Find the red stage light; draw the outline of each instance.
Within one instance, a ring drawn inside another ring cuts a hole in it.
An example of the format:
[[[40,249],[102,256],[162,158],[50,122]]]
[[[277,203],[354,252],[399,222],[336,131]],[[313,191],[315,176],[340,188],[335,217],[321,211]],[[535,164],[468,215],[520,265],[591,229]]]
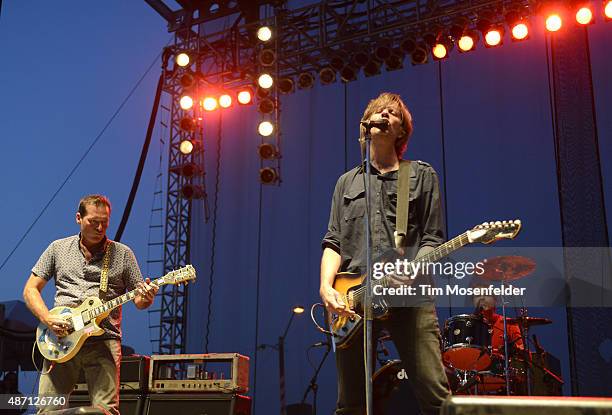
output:
[[[232,99],[230,95],[228,94],[222,94],[219,98],[219,105],[223,108],[228,108],[230,107],[232,103]]]
[[[528,37],[529,33],[529,29],[526,23],[518,23],[512,27],[512,35],[513,39],[518,40],[524,40]]]
[[[194,148],[194,143],[190,140],[183,140],[180,144],[179,148],[181,153],[186,155],[191,154]]]
[[[239,103],[239,104],[246,105],[251,103],[252,101],[252,92],[249,90],[242,90],[238,92],[237,99]]]
[[[559,13],[552,13],[547,16],[546,21],[546,29],[551,32],[555,32],[561,29],[562,25],[562,19]]]
[[[490,47],[494,47],[500,45],[502,41],[502,33],[500,29],[490,29],[485,35],[485,41],[486,45]]]
[[[612,0],[604,3],[604,13],[607,19],[612,19]]]
[[[587,25],[593,22],[593,12],[590,7],[589,7],[585,5],[585,6],[580,7],[577,11],[575,17],[578,24],[583,25]]]
[[[182,109],[184,110],[188,110],[192,108],[193,106],[193,100],[190,96],[186,95],[185,95],[181,97],[179,102]]]

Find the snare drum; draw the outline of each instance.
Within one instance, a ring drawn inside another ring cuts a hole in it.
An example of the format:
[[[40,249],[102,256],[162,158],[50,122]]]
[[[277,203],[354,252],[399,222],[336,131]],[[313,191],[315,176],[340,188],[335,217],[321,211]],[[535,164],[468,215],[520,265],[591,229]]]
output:
[[[491,363],[491,339],[490,326],[483,321],[482,317],[474,315],[462,314],[450,318],[446,320],[444,328],[444,349],[443,356],[444,360],[455,368],[463,370],[480,371],[487,369]]]

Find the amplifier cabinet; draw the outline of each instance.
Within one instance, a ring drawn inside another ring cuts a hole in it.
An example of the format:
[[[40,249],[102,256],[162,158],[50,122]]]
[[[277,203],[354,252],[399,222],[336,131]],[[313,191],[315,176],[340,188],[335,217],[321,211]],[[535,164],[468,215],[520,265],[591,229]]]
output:
[[[149,368],[150,360],[149,356],[135,355],[122,356],[121,362],[120,375],[120,391],[133,394],[146,393],[148,385]],[[88,388],[83,371],[81,370],[78,380],[72,394],[88,394]]]
[[[145,395],[128,394],[120,393],[120,401],[119,408],[121,415],[143,415],[143,409],[145,402]],[[73,393],[69,399],[69,407],[71,408],[92,406],[88,395],[77,394]]]
[[[147,397],[144,407],[143,415],[166,415],[170,414],[191,415],[251,415],[251,397],[232,394],[218,394],[208,393],[206,394],[152,394]]]

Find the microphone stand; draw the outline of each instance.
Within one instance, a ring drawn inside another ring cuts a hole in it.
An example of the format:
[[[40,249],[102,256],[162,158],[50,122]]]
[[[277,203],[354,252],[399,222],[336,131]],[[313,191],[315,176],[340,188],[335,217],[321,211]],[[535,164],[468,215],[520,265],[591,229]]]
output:
[[[317,399],[318,385],[316,382],[320,371],[323,365],[331,350],[331,346],[330,342],[326,342],[326,351],[321,361],[316,369],[314,374],[310,380],[309,385],[305,392],[301,401],[301,404],[304,404],[308,395],[311,390],[313,391],[313,410],[312,415],[316,415],[317,411]]]
[[[371,156],[370,152],[371,134],[372,125],[368,123],[365,127],[364,141],[365,143],[365,163],[364,180],[365,202],[366,212],[364,218],[364,222],[366,242],[366,263],[365,292],[363,308],[364,316],[364,357],[366,408],[366,415],[373,415],[373,396],[372,367],[371,360],[373,356],[373,346],[371,341],[372,335],[373,318],[372,301],[372,268],[371,247],[370,224],[370,190]]]

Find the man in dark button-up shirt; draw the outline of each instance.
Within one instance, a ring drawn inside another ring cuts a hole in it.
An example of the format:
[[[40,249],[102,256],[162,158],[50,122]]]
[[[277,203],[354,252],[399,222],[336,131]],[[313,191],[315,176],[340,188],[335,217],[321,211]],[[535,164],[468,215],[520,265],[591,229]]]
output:
[[[394,234],[396,223],[397,193],[399,165],[412,131],[412,118],[401,98],[397,94],[384,93],[370,102],[364,113],[363,121],[388,120],[388,128],[372,127],[370,188],[371,192],[371,221],[372,257],[375,259],[395,248]],[[393,307],[388,318],[375,324],[374,331],[384,328],[390,332],[422,412],[427,415],[437,414],[443,401],[450,393],[440,353],[438,322],[433,302],[424,297],[409,307]],[[363,168],[359,166],[341,176],[337,182],[333,197],[328,230],[322,242],[323,250],[321,269],[320,295],[329,312],[339,315],[355,314],[341,298],[341,294],[333,288],[336,273],[341,271],[364,272],[366,263],[364,222],[365,204]],[[411,162],[408,225],[404,253],[408,260],[430,252],[444,241],[437,174],[429,164],[418,161]],[[339,379],[336,414],[362,414],[365,403],[365,387],[363,363],[363,340],[361,332],[347,347],[336,351],[336,362]]]

